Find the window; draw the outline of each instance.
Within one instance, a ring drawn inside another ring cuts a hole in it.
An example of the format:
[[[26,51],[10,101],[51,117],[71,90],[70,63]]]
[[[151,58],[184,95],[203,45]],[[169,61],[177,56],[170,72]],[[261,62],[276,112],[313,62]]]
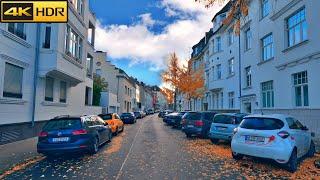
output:
[[[88,105],[86,106],[91,105],[91,95],[92,89],[90,87],[86,87],[85,92],[85,105]]]
[[[228,71],[229,75],[233,75],[234,73],[234,58],[233,58],[229,60],[228,63]]]
[[[88,36],[88,42],[93,46],[94,46],[95,36],[95,26],[90,22],[89,21]]]
[[[222,78],[221,65],[220,63],[218,66],[217,64],[217,78],[218,80]]]
[[[215,40],[213,38],[212,43],[212,52],[215,53],[216,52],[215,45],[216,47],[215,43]]]
[[[65,38],[66,42],[65,43],[66,53],[75,58],[76,58],[77,61],[81,62],[82,52],[82,40],[79,35],[75,33],[75,31],[71,29],[69,25],[67,25],[66,28],[66,33]]]
[[[251,87],[252,83],[252,76],[251,67],[249,66],[250,67],[246,67],[245,70],[246,83],[246,87]]]
[[[273,81],[267,81],[269,82],[265,82],[261,83],[262,95],[262,104],[263,108],[269,108],[274,107],[274,96],[273,85]]]
[[[223,100],[224,96],[223,98],[224,95],[223,92],[220,92],[220,106],[222,110],[223,108],[223,104],[224,104]]]
[[[262,18],[267,17],[265,16],[269,15],[270,11],[270,4],[269,0],[261,0],[262,15]]]
[[[66,103],[67,95],[67,83],[63,81],[61,81],[60,84],[60,102],[62,103]]]
[[[232,109],[235,107],[235,102],[234,104],[235,101],[234,96],[234,92],[230,92],[228,93],[229,101],[229,108]]]
[[[290,129],[302,129],[304,126],[303,127],[302,123],[295,119],[290,117],[291,118],[286,118],[286,120]]]
[[[51,25],[49,24],[47,24],[45,28],[44,37],[45,35],[44,39],[43,48],[48,49],[50,49],[51,35]]]
[[[262,57],[263,61],[269,60],[270,59],[274,57],[273,42],[273,36],[274,35],[270,34],[268,35],[262,39]]]
[[[213,65],[212,70],[212,79],[215,80],[215,69]]]
[[[84,10],[83,5],[83,0],[69,0],[73,5],[73,6],[77,11],[79,14],[83,16],[83,8]]]
[[[294,74],[293,75],[293,85],[295,97],[295,104],[297,107],[308,106],[309,106],[309,102],[308,87],[308,78],[307,71],[306,71]]]
[[[46,77],[45,93],[45,101],[48,101],[53,102],[54,86],[54,79],[50,77]]]
[[[87,57],[86,65],[87,73],[87,77],[92,78],[93,64],[93,57],[92,56],[88,54]]]
[[[8,23],[8,31],[12,33],[13,34],[14,34],[22,39],[26,40],[25,27],[25,23]]]
[[[234,42],[234,33],[233,28],[230,28],[228,32],[228,42],[229,46],[233,44]]]
[[[248,50],[252,48],[252,33],[250,29],[250,28],[246,30],[245,33],[245,50]]]
[[[305,8],[288,18],[287,22],[288,34],[288,46],[290,47],[300,43],[301,42],[307,40],[307,26],[306,17]]]
[[[9,63],[5,63],[4,85],[3,90],[3,97],[16,98],[22,99],[22,91],[23,73],[23,68],[20,67]]]
[[[222,50],[221,37],[217,37],[216,40],[216,47],[215,52],[220,52]]]

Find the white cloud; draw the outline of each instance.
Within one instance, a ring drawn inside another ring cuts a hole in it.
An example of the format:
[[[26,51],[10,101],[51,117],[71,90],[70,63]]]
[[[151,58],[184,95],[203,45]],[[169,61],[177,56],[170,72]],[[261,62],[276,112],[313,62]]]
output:
[[[178,20],[170,24],[167,24],[162,32],[156,34],[150,30],[150,27],[162,22],[153,19],[150,13],[143,14],[137,17],[140,20],[132,25],[113,25],[103,26],[99,22],[96,31],[96,46],[98,50],[107,51],[109,56],[115,59],[126,58],[131,59],[131,64],[142,63],[150,63],[151,67],[150,70],[157,71],[162,69],[165,67],[165,63],[168,54],[175,51],[182,61],[188,59],[191,53],[191,47],[199,41],[203,37],[205,32],[209,30],[211,26],[211,19],[216,9],[206,9],[203,4],[196,3],[192,0],[162,0],[161,4],[168,16],[176,16]],[[192,15],[186,18],[185,14]]]

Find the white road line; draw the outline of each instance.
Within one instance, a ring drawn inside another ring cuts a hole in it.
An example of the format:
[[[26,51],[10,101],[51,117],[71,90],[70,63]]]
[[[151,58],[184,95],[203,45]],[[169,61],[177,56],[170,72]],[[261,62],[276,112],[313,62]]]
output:
[[[137,136],[141,130],[145,123],[142,123],[142,124],[139,128],[130,147],[128,154],[127,154],[125,159],[122,164],[120,169],[116,177],[116,180],[120,180],[119,179],[122,173],[123,168],[132,151],[134,143],[135,143]]]

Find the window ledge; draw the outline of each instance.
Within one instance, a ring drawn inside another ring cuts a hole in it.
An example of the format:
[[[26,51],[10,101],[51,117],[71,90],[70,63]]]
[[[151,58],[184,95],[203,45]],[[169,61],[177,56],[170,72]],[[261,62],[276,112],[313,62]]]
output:
[[[83,67],[81,63],[75,60],[77,59],[74,58],[69,56],[69,55],[62,53],[62,54],[64,58],[64,59],[68,60],[68,61],[82,69]]]
[[[252,86],[247,86],[249,87],[242,88],[242,90],[248,90],[252,89]]]
[[[66,107],[69,105],[65,103],[53,102],[43,101],[41,104],[44,106],[51,106],[62,107]]]
[[[6,37],[24,46],[28,48],[29,48],[33,47],[25,40],[24,40],[17,36],[11,33],[4,30],[1,30],[1,33]]]
[[[228,79],[229,79],[235,76],[235,73],[231,74],[227,77],[225,78]]]
[[[27,103],[27,101],[20,99],[6,98],[0,98],[0,104],[12,104],[25,105],[23,104]]]
[[[308,43],[309,41],[310,40],[305,40],[301,42],[290,47],[288,47],[281,52],[286,53],[291,50],[304,45]]]
[[[259,66],[274,60],[274,56],[273,58],[271,58],[267,60],[262,61],[257,64]]]

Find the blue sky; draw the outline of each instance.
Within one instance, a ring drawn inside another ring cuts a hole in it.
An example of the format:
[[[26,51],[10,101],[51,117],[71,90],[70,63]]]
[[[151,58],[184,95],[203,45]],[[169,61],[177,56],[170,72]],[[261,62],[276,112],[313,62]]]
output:
[[[91,0],[91,7],[95,13],[99,22],[97,29],[96,46],[97,50],[102,50],[108,52],[108,59],[117,66],[123,69],[129,74],[150,85],[161,85],[160,73],[165,67],[166,57],[173,51],[177,53],[181,60],[187,60],[191,51],[190,49],[204,34],[211,27],[210,20],[216,9],[205,9],[202,4],[196,3],[191,0]]]

